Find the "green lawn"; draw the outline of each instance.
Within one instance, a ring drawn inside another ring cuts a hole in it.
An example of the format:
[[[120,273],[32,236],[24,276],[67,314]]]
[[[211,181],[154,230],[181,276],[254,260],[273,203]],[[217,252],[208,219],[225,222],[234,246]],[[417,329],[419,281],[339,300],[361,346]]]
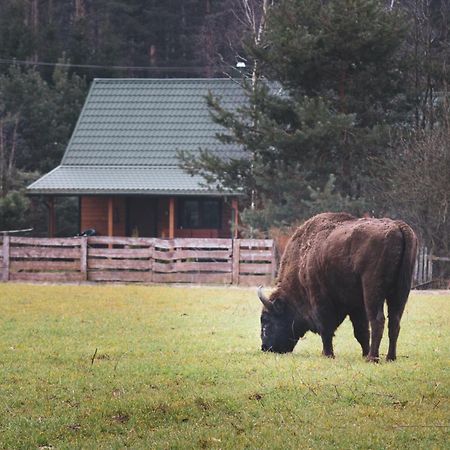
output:
[[[450,295],[412,294],[404,315],[398,348],[399,360],[394,363],[369,364],[363,361],[348,320],[339,328],[335,340],[336,360],[322,358],[319,336],[307,334],[291,355],[262,354],[259,350],[259,303],[254,289],[141,286],[56,286],[4,284],[0,287],[0,448],[86,448],[220,448],[281,449],[362,448],[441,449],[448,446],[449,417]],[[387,351],[386,331],[381,353]]]

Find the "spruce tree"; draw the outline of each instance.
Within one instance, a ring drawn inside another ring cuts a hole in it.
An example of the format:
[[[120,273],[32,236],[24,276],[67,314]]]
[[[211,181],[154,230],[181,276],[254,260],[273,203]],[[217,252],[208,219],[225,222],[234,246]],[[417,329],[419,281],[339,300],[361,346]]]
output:
[[[298,221],[317,211],[313,193],[323,192],[320,201],[327,192],[335,199],[346,199],[343,206],[359,214],[371,207],[364,203],[370,176],[370,163],[373,157],[383,153],[395,125],[404,119],[409,107],[404,91],[404,71],[398,55],[406,30],[404,17],[396,11],[385,8],[384,3],[377,0],[281,0],[271,9],[261,46],[248,46],[249,54],[258,59],[262,76],[255,86],[248,82],[244,83],[244,89],[247,93],[247,105],[234,112],[222,109],[219,99],[210,98],[209,103],[215,120],[227,129],[219,139],[239,145],[246,151],[247,157],[239,161],[220,161],[204,149],[199,156],[182,154],[183,165],[191,171],[208,174],[211,180],[233,187],[243,181],[246,193],[257,189],[260,213],[246,214],[261,227]],[[330,190],[330,179],[334,188]]]

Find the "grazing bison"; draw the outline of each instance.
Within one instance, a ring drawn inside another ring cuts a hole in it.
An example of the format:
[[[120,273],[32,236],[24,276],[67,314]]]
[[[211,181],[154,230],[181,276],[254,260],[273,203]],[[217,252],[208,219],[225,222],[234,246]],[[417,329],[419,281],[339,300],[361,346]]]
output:
[[[355,337],[362,347],[362,353],[369,361],[378,361],[385,320],[383,309],[386,299],[388,312],[389,346],[387,360],[396,360],[396,344],[400,329],[400,321],[409,294],[417,247],[417,239],[412,229],[405,222],[388,219],[356,218],[346,213],[323,213],[312,218],[298,228],[289,241],[282,257],[277,287],[268,299],[259,287],[258,295],[264,306],[261,315],[261,328],[262,350],[280,353],[291,352],[300,338],[309,330],[321,335],[323,346],[323,355],[334,358],[332,339],[336,330],[348,314],[353,325]],[[369,323],[370,327],[370,347],[369,342]]]

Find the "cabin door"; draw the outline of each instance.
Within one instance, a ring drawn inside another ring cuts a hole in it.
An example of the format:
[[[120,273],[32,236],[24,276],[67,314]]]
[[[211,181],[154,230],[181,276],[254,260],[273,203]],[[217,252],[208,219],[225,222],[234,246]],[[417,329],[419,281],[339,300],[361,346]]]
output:
[[[157,199],[150,197],[129,197],[127,200],[127,235],[135,237],[157,237]]]

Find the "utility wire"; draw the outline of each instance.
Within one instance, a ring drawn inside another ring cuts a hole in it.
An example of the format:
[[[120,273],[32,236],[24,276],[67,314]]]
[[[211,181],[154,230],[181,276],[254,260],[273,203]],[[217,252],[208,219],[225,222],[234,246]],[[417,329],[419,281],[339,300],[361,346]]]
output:
[[[29,61],[13,59],[8,59],[0,58],[0,64],[10,64],[32,66],[40,66],[63,67],[70,67],[92,69],[101,69],[124,70],[160,71],[171,71],[194,72],[199,72],[211,68],[204,66],[196,66],[198,67],[190,66],[120,66],[98,65],[83,64],[61,63],[54,63],[38,61]]]

